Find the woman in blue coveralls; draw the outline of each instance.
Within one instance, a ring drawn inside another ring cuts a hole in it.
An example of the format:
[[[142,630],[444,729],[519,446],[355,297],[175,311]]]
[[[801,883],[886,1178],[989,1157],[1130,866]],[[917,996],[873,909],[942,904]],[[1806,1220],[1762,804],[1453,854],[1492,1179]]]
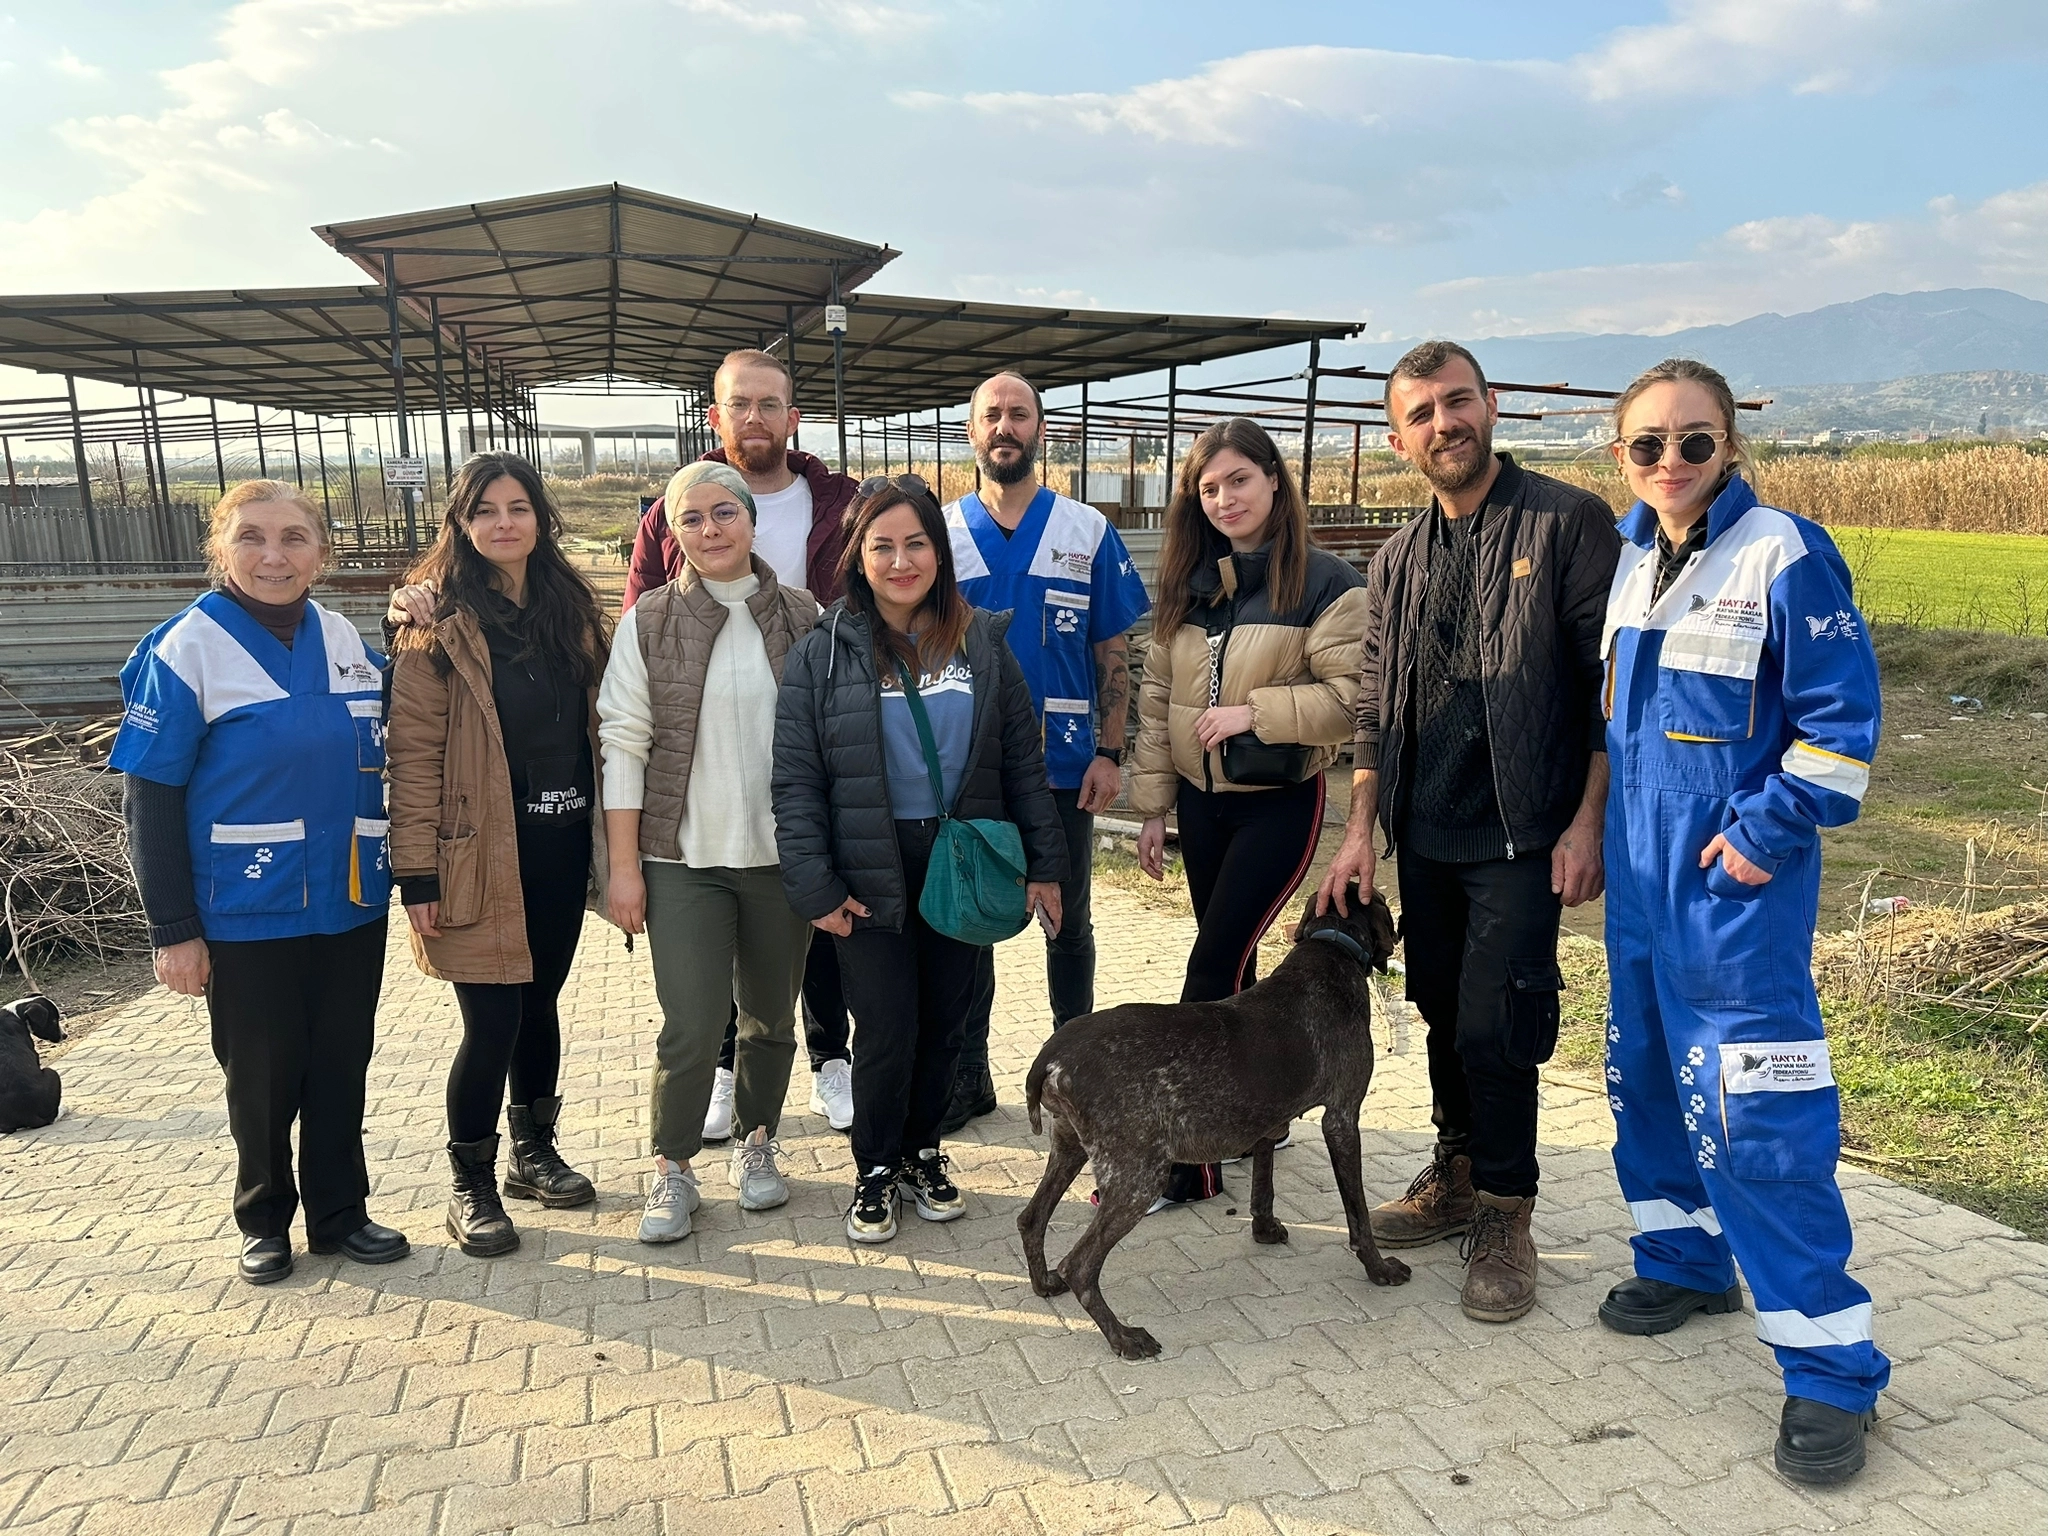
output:
[[[408,1255],[405,1236],[369,1221],[362,1131],[366,1074],[383,971],[390,886],[383,791],[382,656],[366,647],[351,622],[308,598],[329,549],[321,513],[295,486],[258,479],[229,489],[212,513],[209,549],[217,586],[143,638],[121,672],[125,714],[110,763],[123,772],[130,853],[153,941],[157,979],[178,993],[205,997],[239,1160],[233,1213],[244,1238],[238,1273],[251,1284],[272,1284],[293,1272],[290,1225],[303,1199],[310,1250],[379,1265]],[[294,1181],[291,1135],[299,1125],[298,1181]]]
[[[1880,701],[1875,658],[1836,546],[1817,524],[1757,502],[1727,381],[1708,366],[1680,358],[1644,372],[1616,402],[1614,456],[1638,500],[1620,527],[1625,541],[1606,620],[1609,791],[1606,935],[1612,986],[1606,1074],[1617,1127],[1615,1166],[1635,1224],[1635,1276],[1615,1287],[1599,1310],[1605,1325],[1631,1335],[1669,1332],[1696,1312],[1739,1312],[1738,1263],[1756,1301],[1758,1336],[1775,1348],[1788,1392],[1775,1451],[1777,1469],[1801,1483],[1839,1483],[1864,1466],[1864,1437],[1890,1366],[1873,1342],[1870,1294],[1846,1273],[1852,1233],[1835,1176],[1841,1111],[1810,968],[1822,865],[1817,831],[1858,815],[1878,737]]]

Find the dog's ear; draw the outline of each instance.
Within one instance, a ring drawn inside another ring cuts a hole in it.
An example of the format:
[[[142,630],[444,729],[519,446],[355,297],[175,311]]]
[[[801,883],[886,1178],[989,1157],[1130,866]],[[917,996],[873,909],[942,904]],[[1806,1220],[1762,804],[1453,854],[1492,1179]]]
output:
[[[1383,895],[1376,890],[1366,911],[1366,924],[1370,937],[1370,951],[1373,965],[1377,970],[1385,972],[1397,942],[1398,936],[1390,909]]]
[[[60,1014],[56,1005],[46,997],[32,994],[8,1005],[4,1011],[17,1019],[26,1030],[48,1043],[59,1043],[66,1037],[59,1022]]]

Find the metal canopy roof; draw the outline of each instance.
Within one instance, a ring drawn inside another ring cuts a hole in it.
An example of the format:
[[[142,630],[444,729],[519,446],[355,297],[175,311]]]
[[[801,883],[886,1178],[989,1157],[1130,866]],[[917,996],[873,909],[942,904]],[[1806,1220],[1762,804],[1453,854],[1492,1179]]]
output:
[[[701,387],[723,354],[817,322],[824,302],[866,280],[898,254],[889,248],[613,184],[315,228],[315,233],[382,283],[389,275],[420,319],[433,308],[451,341],[458,333],[529,387],[602,375],[681,387]]]
[[[1185,316],[954,301],[860,293],[847,296],[848,328],[844,341],[847,409],[850,415],[882,415],[963,404],[983,378],[1006,367],[1021,370],[1041,390],[1147,373],[1277,346],[1352,336],[1362,327],[1354,323],[1214,316]],[[832,396],[832,339],[820,328],[798,334],[795,355],[798,399],[815,403]]]
[[[129,386],[327,414],[383,413],[392,407],[387,298],[379,287],[338,287],[0,298],[0,363],[56,374],[64,373]],[[433,335],[403,311],[400,318],[408,375],[432,388]]]
[[[836,288],[850,311],[844,346],[845,414],[879,416],[960,404],[990,371],[1018,367],[1043,388],[1094,382],[1288,344],[1355,335],[1355,323],[1061,309],[851,293],[898,253],[879,246],[613,184],[319,227],[318,235],[377,280],[372,286],[0,298],[0,364],[319,415],[384,414],[393,410],[392,329],[397,326],[409,410],[436,409],[438,352],[451,410],[473,368],[467,402],[480,408],[487,388],[502,408],[508,394],[582,379],[615,378],[680,389],[705,389],[719,358],[736,347],[793,348],[800,400],[821,416],[834,398],[833,346],[822,311]]]

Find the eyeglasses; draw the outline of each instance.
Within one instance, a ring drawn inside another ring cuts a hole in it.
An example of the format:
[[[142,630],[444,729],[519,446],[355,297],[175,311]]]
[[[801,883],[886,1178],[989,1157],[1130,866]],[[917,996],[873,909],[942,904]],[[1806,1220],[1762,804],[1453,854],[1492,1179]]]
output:
[[[777,398],[769,397],[758,400],[735,398],[720,403],[722,410],[742,419],[757,413],[764,420],[776,418],[785,414],[789,407],[787,403]]]
[[[718,504],[707,513],[699,510],[689,510],[680,514],[675,521],[676,527],[682,532],[699,533],[704,529],[708,520],[723,528],[732,524],[743,514],[743,508],[735,503],[727,502]]]
[[[1689,465],[1701,465],[1712,459],[1729,434],[1725,431],[1711,431],[1702,429],[1679,433],[1648,432],[1635,435],[1627,440],[1627,455],[1633,465],[1646,468],[1655,466],[1663,459],[1668,442],[1676,440],[1682,460]]]

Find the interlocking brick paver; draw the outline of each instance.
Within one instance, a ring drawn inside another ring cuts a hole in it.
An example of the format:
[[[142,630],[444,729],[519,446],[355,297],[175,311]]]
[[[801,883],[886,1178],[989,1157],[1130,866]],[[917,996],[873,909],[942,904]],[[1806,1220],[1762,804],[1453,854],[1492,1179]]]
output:
[[[1230,1198],[1148,1220],[1109,1259],[1104,1288],[1121,1313],[1160,1337],[1160,1360],[1117,1361],[1073,1299],[1030,1294],[1014,1222],[1043,1165],[1020,1106],[1022,1076],[1044,1035],[1042,965],[1028,936],[1002,950],[992,1055],[1002,1105],[953,1144],[970,1215],[945,1227],[912,1220],[887,1248],[856,1249],[839,1225],[851,1177],[847,1143],[808,1114],[801,1067],[782,1129],[793,1199],[778,1212],[739,1213],[711,1148],[696,1234],[661,1251],[633,1240],[648,1161],[645,1097],[655,1019],[648,962],[593,920],[565,1002],[564,1149],[599,1185],[598,1205],[570,1213],[515,1206],[523,1248],[488,1264],[463,1257],[442,1236],[441,1086],[457,1025],[447,989],[418,975],[394,933],[367,1128],[375,1215],[412,1233],[416,1254],[382,1270],[302,1254],[294,1278],[259,1292],[232,1280],[231,1144],[201,1008],[159,990],[118,1010],[65,1057],[67,1116],[0,1144],[0,1527],[11,1533],[472,1533],[588,1526],[616,1532],[1048,1536],[1087,1531],[1621,1533],[1759,1533],[1831,1528],[1882,1536],[2040,1531],[2048,1501],[2048,1253],[1988,1221],[1851,1168],[1842,1173],[1883,1342],[1899,1363],[1864,1479],[1831,1494],[1795,1490],[1769,1470],[1780,1386],[1748,1316],[1700,1320],[1663,1339],[1629,1339],[1596,1326],[1591,1309],[1628,1264],[1628,1218],[1613,1181],[1604,1098],[1561,1073],[1544,1079],[1540,1306],[1505,1329],[1473,1323],[1459,1312],[1456,1244],[1411,1251],[1409,1286],[1374,1288],[1346,1248],[1341,1208],[1314,1124],[1276,1162],[1276,1206],[1292,1240],[1263,1248],[1248,1238],[1248,1166],[1229,1171]],[[1431,1133],[1422,1030],[1403,1005],[1386,1001],[1374,1025],[1383,1052],[1364,1120],[1369,1197],[1397,1194],[1426,1158]],[[1189,920],[1106,886],[1096,896],[1101,1004],[1175,995]],[[1060,1254],[1090,1221],[1085,1173],[1056,1214],[1048,1247]]]

